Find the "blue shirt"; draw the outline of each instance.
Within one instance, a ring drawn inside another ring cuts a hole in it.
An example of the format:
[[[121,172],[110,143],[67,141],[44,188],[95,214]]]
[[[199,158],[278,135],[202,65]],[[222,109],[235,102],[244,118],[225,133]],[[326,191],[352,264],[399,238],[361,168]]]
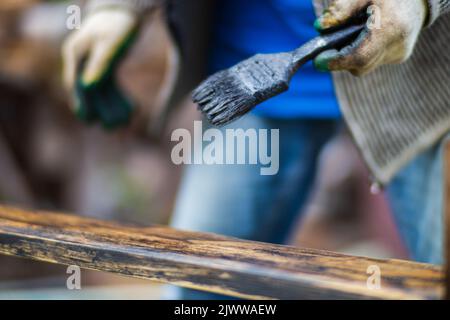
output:
[[[312,0],[220,0],[218,4],[209,71],[215,72],[229,67],[257,53],[273,53],[293,50],[318,35],[313,26],[315,18]],[[254,112],[261,115],[278,118],[337,118],[341,115],[334,91],[331,75],[316,71],[311,62],[301,68],[292,80],[289,91],[267,101],[256,108]]]

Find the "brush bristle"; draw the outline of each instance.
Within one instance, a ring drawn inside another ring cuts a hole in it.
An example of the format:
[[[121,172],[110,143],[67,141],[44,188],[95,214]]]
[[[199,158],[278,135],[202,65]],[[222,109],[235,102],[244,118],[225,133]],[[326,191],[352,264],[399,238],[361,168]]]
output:
[[[243,86],[241,81],[235,77],[233,73],[228,70],[217,73],[202,83],[193,93],[193,101],[198,104],[199,109],[213,125],[222,126],[238,119],[253,109],[257,104],[256,100],[253,95],[248,92]]]

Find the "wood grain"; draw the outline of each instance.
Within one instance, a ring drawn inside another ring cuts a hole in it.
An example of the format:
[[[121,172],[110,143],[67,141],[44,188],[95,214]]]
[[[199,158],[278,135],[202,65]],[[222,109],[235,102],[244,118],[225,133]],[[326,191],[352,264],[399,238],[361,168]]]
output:
[[[177,231],[166,227],[156,226],[143,228],[61,214],[28,211],[7,207],[0,207],[0,253],[43,261],[121,274],[125,276],[135,277],[244,298],[260,299],[440,299],[444,293],[443,269],[436,266],[396,260],[381,260],[350,256],[331,252],[305,249],[246,241],[210,234]],[[375,265],[381,270],[381,290],[369,290],[366,284],[368,277],[367,268]]]

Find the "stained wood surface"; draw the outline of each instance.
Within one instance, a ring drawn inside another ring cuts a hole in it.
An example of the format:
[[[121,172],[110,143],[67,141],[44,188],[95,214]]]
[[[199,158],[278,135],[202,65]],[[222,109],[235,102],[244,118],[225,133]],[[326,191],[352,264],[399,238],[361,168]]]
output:
[[[209,234],[183,232],[160,226],[142,228],[60,214],[31,212],[7,207],[0,207],[0,254],[29,258],[37,260],[121,274],[125,276],[141,278],[245,298],[264,299],[418,299],[440,299],[444,293],[443,271],[440,267],[397,260],[381,260],[350,256],[330,252],[304,249],[246,241]],[[369,290],[366,284],[368,277],[367,271],[370,266],[377,266],[381,272],[381,290]]]

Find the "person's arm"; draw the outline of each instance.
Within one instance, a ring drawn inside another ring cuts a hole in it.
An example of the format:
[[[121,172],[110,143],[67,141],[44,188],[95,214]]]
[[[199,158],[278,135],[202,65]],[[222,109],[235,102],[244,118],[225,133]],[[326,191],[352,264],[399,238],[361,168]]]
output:
[[[340,27],[359,14],[366,11],[369,6],[373,6],[372,14],[376,14],[380,20],[380,24],[370,26],[350,45],[340,50],[331,50],[323,53],[315,59],[315,65],[319,70],[328,71],[335,71],[346,70],[358,76],[371,72],[380,66],[388,64],[396,64],[405,62],[412,54],[420,34],[424,27],[434,22],[438,16],[449,10],[449,0],[334,0],[317,21],[315,25],[320,32],[326,32],[331,29]]]

